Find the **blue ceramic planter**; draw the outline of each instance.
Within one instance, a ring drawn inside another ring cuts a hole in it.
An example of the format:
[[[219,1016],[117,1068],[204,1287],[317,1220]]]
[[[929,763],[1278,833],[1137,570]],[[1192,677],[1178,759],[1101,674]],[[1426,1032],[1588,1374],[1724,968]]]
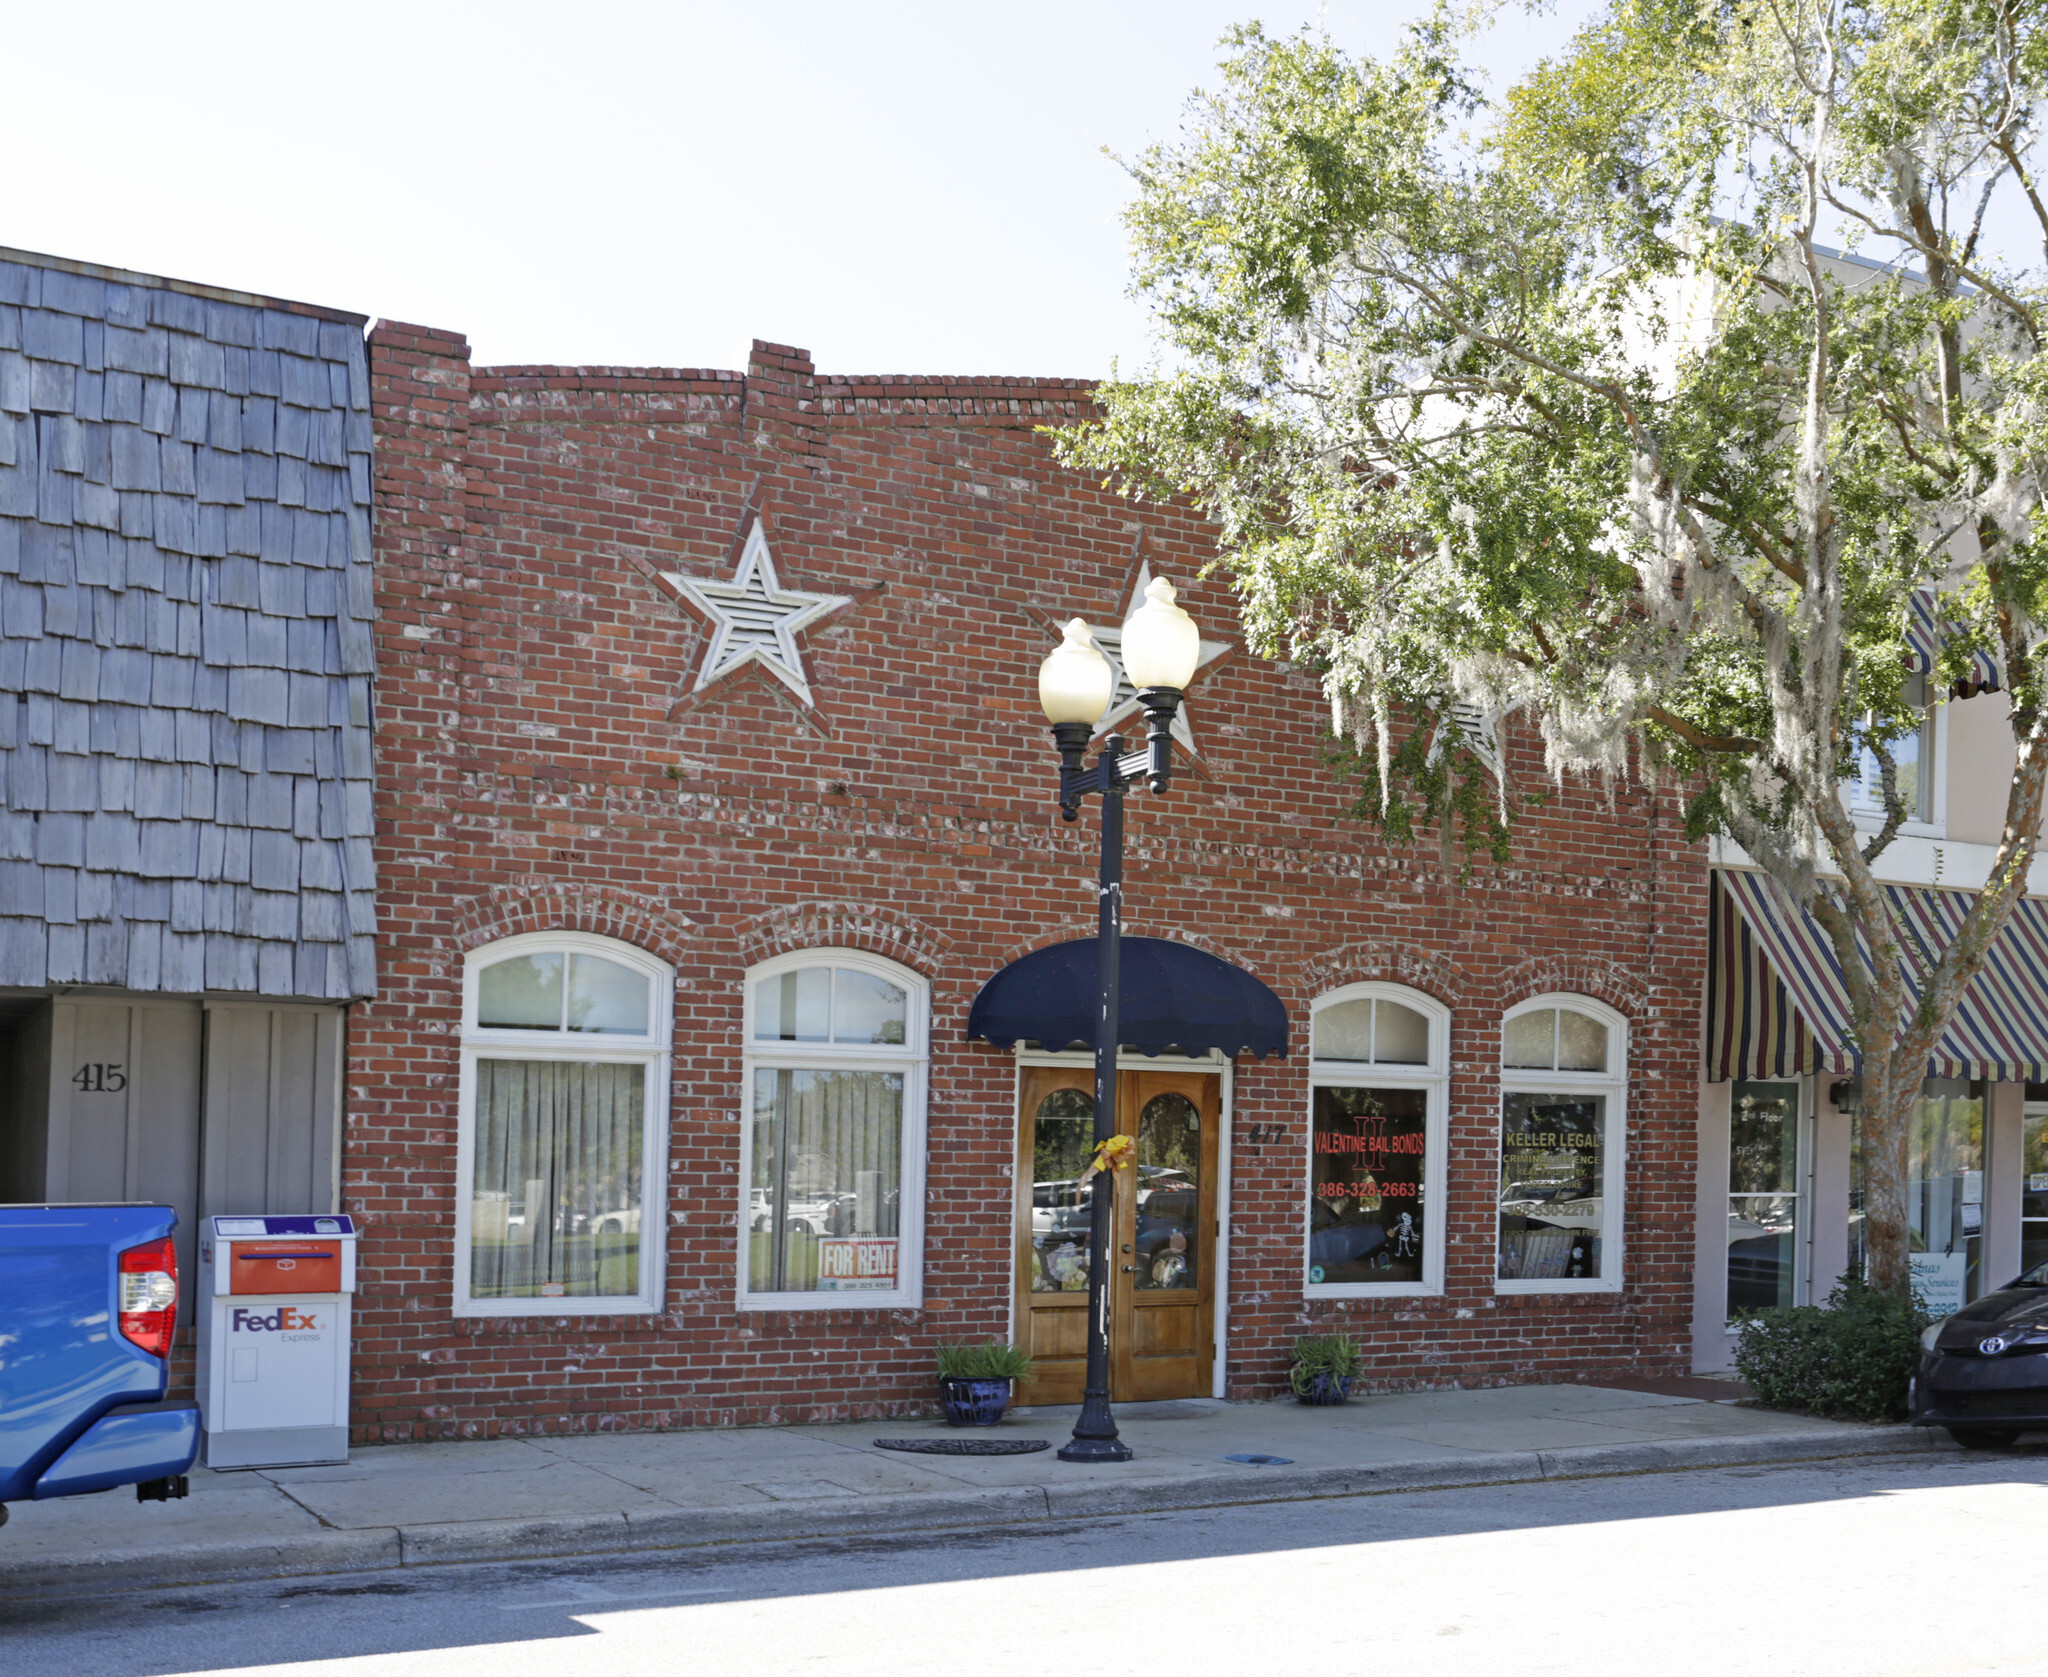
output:
[[[1010,1379],[970,1379],[948,1378],[941,1381],[948,1424],[959,1426],[992,1426],[1000,1421],[1008,1406],[1011,1394]]]
[[[1347,1377],[1335,1377],[1323,1372],[1312,1377],[1305,1391],[1297,1389],[1296,1394],[1299,1402],[1313,1406],[1333,1406],[1347,1402],[1354,1381]]]

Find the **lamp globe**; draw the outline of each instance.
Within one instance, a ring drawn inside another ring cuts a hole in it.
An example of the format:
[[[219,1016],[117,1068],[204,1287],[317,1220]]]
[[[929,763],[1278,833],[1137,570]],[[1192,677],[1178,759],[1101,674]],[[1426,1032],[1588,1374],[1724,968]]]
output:
[[[1175,603],[1176,591],[1168,580],[1156,577],[1146,584],[1144,604],[1124,622],[1120,648],[1126,675],[1136,689],[1161,688],[1183,690],[1194,675],[1200,659],[1200,633],[1193,619]]]
[[[1108,707],[1116,686],[1113,668],[1094,641],[1089,625],[1078,617],[1065,624],[1062,643],[1043,660],[1039,674],[1039,698],[1048,721],[1053,724],[1094,724]]]

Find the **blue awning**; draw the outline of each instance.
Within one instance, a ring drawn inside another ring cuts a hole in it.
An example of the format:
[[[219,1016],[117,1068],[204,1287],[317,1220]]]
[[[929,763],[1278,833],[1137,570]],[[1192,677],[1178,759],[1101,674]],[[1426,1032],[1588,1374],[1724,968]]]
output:
[[[1264,983],[1226,961],[1188,945],[1161,939],[1127,936],[1121,939],[1119,1033],[1122,1044],[1150,1056],[1172,1051],[1196,1056],[1214,1049],[1226,1056],[1288,1054],[1288,1023],[1282,1002]],[[1003,1048],[1027,1041],[1046,1049],[1093,1046],[1097,1003],[1097,939],[1086,938],[1050,946],[1011,963],[984,983],[970,1011],[966,1035]]]

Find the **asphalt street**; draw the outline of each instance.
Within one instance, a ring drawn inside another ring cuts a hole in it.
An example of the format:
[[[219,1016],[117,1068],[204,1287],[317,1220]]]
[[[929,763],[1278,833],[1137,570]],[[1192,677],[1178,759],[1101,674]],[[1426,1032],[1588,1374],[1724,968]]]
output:
[[[158,1674],[316,1672],[323,1677],[567,1677],[625,1672],[734,1674],[815,1670],[846,1674],[1176,1677],[1213,1672],[1623,1674],[2048,1674],[2041,1577],[2048,1524],[2048,1444],[1985,1456],[1943,1452],[1820,1465],[1722,1469],[1299,1502],[934,1535],[694,1550],[656,1557],[433,1568],[0,1604],[0,1669],[53,1677],[154,1677]]]

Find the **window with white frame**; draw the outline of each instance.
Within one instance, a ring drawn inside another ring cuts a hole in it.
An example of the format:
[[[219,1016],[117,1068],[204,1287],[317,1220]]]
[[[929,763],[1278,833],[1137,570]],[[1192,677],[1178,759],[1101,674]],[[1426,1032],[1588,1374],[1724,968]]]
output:
[[[1554,995],[1533,998],[1507,1013],[1502,1028],[1502,1103],[1498,1216],[1498,1289],[1504,1292],[1619,1290],[1622,1272],[1623,1112],[1627,1056],[1626,1023],[1620,1014],[1584,996]]]
[[[1310,1152],[1305,1289],[1311,1296],[1374,1296],[1441,1292],[1443,1281],[1445,1125],[1449,1014],[1437,1001],[1398,985],[1369,983],[1349,986],[1317,999],[1311,1011]]]
[[[905,967],[854,951],[821,949],[783,956],[754,968],[746,978],[746,1072],[749,1104],[745,1126],[739,1288],[741,1306],[756,1309],[911,1307],[920,1304],[927,1009],[926,983]]]
[[[666,964],[616,939],[550,932],[512,937],[469,953],[465,963],[459,1108],[456,1314],[469,1316],[580,1313],[654,1313],[661,1303],[672,976]]]
[[[1922,823],[1933,819],[1935,728],[1936,712],[1925,676],[1915,674],[1906,678],[1906,701],[1921,711],[1918,727],[1889,743],[1895,774],[1894,784],[1903,807],[1903,820]],[[1853,812],[1882,819],[1889,815],[1883,792],[1881,767],[1874,751],[1866,747],[1859,752],[1855,774],[1848,783],[1848,801]],[[1866,714],[1864,721],[1868,726],[1872,719]]]

